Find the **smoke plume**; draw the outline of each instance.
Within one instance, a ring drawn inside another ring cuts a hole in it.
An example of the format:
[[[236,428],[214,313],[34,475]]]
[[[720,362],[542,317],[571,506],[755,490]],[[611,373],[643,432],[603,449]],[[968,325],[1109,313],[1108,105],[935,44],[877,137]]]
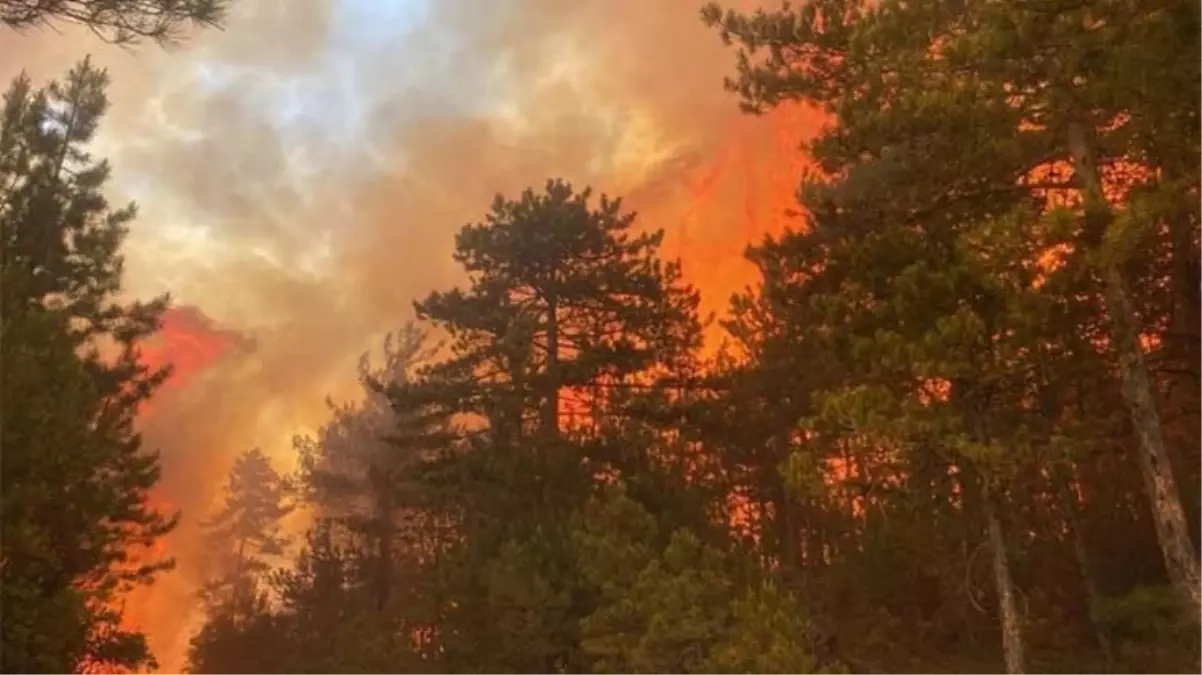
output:
[[[698,19],[698,0],[425,0],[240,0],[224,31],[200,32],[170,51],[147,45],[132,52],[99,44],[84,30],[69,27],[0,35],[0,76],[25,69],[38,80],[55,77],[88,52],[112,74],[111,111],[96,150],[114,162],[113,200],[137,199],[142,210],[128,244],[129,291],[142,297],[170,291],[178,304],[149,357],[175,361],[178,374],[143,416],[144,437],[165,457],[160,502],[184,510],[184,522],[166,544],[180,567],[129,602],[130,617],[147,629],[162,666],[178,670],[195,620],[196,524],[218,493],[233,454],[259,445],[291,469],[291,436],[319,427],[327,416],[324,398],[354,396],[356,358],[411,316],[411,301],[458,280],[450,255],[455,230],[485,213],[491,198],[559,177],[625,197],[644,225],[668,230],[666,254],[683,258],[709,309],[720,309],[751,277],[741,255],[745,245],[782,226],[798,176],[797,144],[814,128],[814,115],[795,112],[764,119],[744,118],[722,86],[734,57]]]

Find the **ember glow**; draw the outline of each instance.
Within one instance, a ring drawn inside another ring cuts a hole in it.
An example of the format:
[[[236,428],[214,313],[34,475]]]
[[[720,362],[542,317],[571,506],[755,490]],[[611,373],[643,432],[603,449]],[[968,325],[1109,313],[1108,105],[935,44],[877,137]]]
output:
[[[165,673],[179,670],[196,619],[197,522],[208,510],[234,454],[258,445],[291,469],[291,436],[319,427],[328,416],[324,399],[354,396],[356,358],[411,316],[411,300],[456,281],[450,254],[455,230],[484,213],[494,193],[514,194],[554,176],[624,197],[644,226],[667,229],[666,255],[682,257],[686,273],[703,292],[705,311],[720,311],[753,277],[741,254],[748,244],[797,221],[784,214],[793,207],[802,141],[818,129],[818,115],[784,108],[767,118],[744,117],[721,84],[732,56],[698,19],[698,2],[511,0],[292,0],[284,2],[241,1],[224,31],[198,34],[183,48],[129,53],[97,45],[81,31],[32,33],[0,48],[0,69],[24,67],[36,78],[55,76],[88,51],[112,73],[112,108],[97,150],[112,159],[118,199],[136,198],[142,208],[129,243],[129,290],[140,298],[170,291],[177,304],[145,355],[151,363],[174,362],[175,375],[142,415],[147,443],[164,454],[163,479],[155,502],[184,512],[184,521],[165,544],[179,568],[128,599],[128,620],[145,628]]]

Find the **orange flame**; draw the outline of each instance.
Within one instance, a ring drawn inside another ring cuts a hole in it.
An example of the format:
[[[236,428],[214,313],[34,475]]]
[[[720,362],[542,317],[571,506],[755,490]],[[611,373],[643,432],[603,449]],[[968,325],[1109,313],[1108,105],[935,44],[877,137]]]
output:
[[[142,347],[142,360],[148,367],[157,368],[170,364],[174,367],[172,374],[159,391],[159,395],[185,390],[200,378],[238,343],[239,335],[220,329],[199,307],[184,305],[170,308],[164,315],[160,331]],[[181,614],[183,609],[161,601],[163,597],[189,597],[187,581],[177,573],[168,572],[159,576],[151,586],[137,588],[125,599],[122,628],[146,633],[153,652],[167,668],[176,658],[174,645],[162,644],[175,639],[175,633],[164,628],[174,625],[173,616]],[[164,513],[172,513],[179,507],[161,484],[148,494],[147,506]],[[149,561],[180,555],[170,539],[156,541],[150,549],[137,552],[139,560]],[[157,410],[152,401],[140,410],[139,421],[144,422],[154,416]],[[165,457],[164,464],[170,463],[170,457]]]
[[[779,234],[787,227],[798,228],[803,225],[796,196],[800,178],[808,162],[801,145],[820,130],[824,120],[819,112],[796,105],[783,105],[762,118],[746,117],[734,119],[724,145],[710,162],[698,168],[690,178],[690,195],[678,226],[670,227],[666,240],[667,252],[675,251],[684,262],[686,274],[702,293],[702,311],[722,314],[733,293],[739,293],[755,281],[755,269],[743,256],[746,247],[758,243],[766,236]]]
[[[172,375],[160,390],[160,394],[168,391],[182,389],[235,345],[238,338],[235,334],[218,329],[212,320],[198,307],[190,304],[169,308],[164,314],[159,332],[142,347],[143,362],[154,369],[171,363],[173,370]]]

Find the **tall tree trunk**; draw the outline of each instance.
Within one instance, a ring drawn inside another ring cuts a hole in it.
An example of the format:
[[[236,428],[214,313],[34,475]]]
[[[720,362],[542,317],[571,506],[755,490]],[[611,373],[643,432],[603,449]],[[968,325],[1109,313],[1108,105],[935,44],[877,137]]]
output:
[[[799,563],[797,533],[793,504],[784,481],[778,477],[776,478],[774,506],[779,549],[779,561],[783,576],[791,588],[797,581]]]
[[[1101,271],[1105,285],[1105,298],[1111,324],[1111,340],[1118,356],[1122,395],[1139,442],[1139,462],[1168,576],[1196,617],[1202,609],[1202,580],[1188,531],[1184,511],[1171,466],[1155,401],[1151,377],[1139,340],[1137,320],[1119,264],[1108,260]],[[1114,215],[1103,193],[1099,172],[1083,125],[1076,121],[1069,126],[1068,140],[1076,175],[1081,184],[1084,201],[1087,237],[1091,245],[1098,245]]]
[[[1024,635],[1016,597],[1017,593],[1012,574],[1004,531],[998,513],[998,497],[990,476],[982,475],[970,463],[964,463],[965,477],[961,484],[966,496],[972,494],[974,486],[978,486],[982,511],[985,519],[988,549],[990,551],[1006,672],[1011,675],[1024,673],[1026,668]],[[960,400],[962,414],[970,426],[973,440],[983,446],[989,443],[990,433],[979,401],[973,401],[968,394],[971,388],[960,382],[953,384],[952,396]]]
[[[524,416],[529,384],[527,377],[532,347],[524,322],[518,321],[497,336],[501,346],[500,362],[503,369],[508,375],[510,379],[509,391],[498,395],[493,409],[489,411],[489,420],[495,440],[500,447],[509,448],[519,447],[523,439],[524,427]]]
[[[1198,247],[1194,244],[1197,223],[1190,209],[1180,208],[1172,215],[1172,314],[1165,336],[1163,350],[1168,358],[1167,371],[1161,375],[1164,386],[1162,401],[1166,440],[1173,464],[1175,477],[1179,479],[1180,495],[1186,515],[1187,531],[1192,535],[1193,549],[1197,554],[1199,542],[1199,487],[1201,454],[1198,450],[1200,398],[1199,385],[1202,380],[1202,341],[1198,332],[1202,323],[1202,308],[1199,303],[1202,284]]]
[[[546,395],[545,406],[543,410],[543,430],[549,438],[554,439],[558,438],[559,432],[559,391],[561,384],[558,355],[559,349],[559,337],[558,309],[556,300],[552,297],[548,302],[547,313],[547,332]]]
[[[991,552],[993,573],[996,593],[999,605],[999,619],[1001,626],[1003,651],[1007,674],[1012,675],[1025,673],[1025,647],[1015,590],[1008,557],[1008,551],[1002,526],[998,516],[994,497],[990,489],[985,488],[982,501],[986,522],[989,547]]]
[[[1055,470],[1054,477],[1056,490],[1067,525],[1071,532],[1074,554],[1081,577],[1086,602],[1089,612],[1089,619],[1097,645],[1109,670],[1113,664],[1113,651],[1108,634],[1104,626],[1097,620],[1097,611],[1103,598],[1082,528],[1081,505],[1077,496],[1076,485],[1077,481],[1067,468],[1059,467]]]
[[[238,540],[234,569],[234,575],[230,589],[231,597],[231,605],[235,616],[242,620],[249,617],[252,612],[252,603],[248,597],[247,560],[246,548],[248,543],[246,536],[241,536]]]

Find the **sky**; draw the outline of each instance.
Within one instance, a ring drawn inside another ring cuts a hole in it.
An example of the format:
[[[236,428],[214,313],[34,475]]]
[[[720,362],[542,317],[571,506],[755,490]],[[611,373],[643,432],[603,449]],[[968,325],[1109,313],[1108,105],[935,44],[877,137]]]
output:
[[[129,619],[146,629],[164,669],[178,669],[199,616],[193,599],[200,572],[197,520],[212,506],[234,454],[260,446],[286,470],[293,464],[292,437],[314,431],[328,418],[327,397],[340,401],[358,396],[354,367],[362,353],[379,349],[385,334],[412,319],[412,301],[460,280],[450,257],[455,231],[485,213],[492,198],[560,177],[623,197],[643,227],[666,229],[664,255],[683,258],[686,275],[701,288],[707,310],[721,311],[732,293],[754,279],[741,256],[745,245],[795,222],[786,216],[802,166],[798,145],[818,128],[816,116],[795,109],[761,119],[744,116],[722,85],[735,57],[699,20],[697,0],[238,0],[224,30],[198,32],[179,47],[123,50],[99,44],[84,31],[68,27],[0,34],[0,76],[8,78],[23,68],[39,82],[59,75],[87,52],[112,75],[111,108],[94,149],[113,163],[112,202],[137,201],[141,212],[127,243],[127,291],[137,298],[170,292],[175,306],[146,357],[176,363],[176,375],[139,419],[148,445],[162,452],[164,471],[155,502],[183,510],[185,520],[164,546],[179,562],[177,570],[129,599]]]

